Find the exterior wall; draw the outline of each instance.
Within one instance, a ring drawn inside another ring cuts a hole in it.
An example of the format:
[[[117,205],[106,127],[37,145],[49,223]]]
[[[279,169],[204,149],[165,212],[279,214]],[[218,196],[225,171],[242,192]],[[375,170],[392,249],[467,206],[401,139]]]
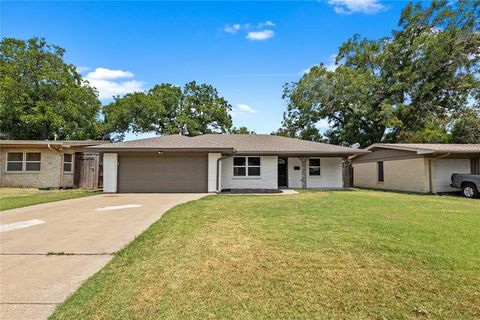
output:
[[[221,183],[222,189],[278,189],[278,156],[261,156],[261,173],[260,177],[233,177],[233,157],[226,158],[222,160],[222,164],[221,173],[222,171]]]
[[[103,160],[103,180],[104,178],[103,187],[103,192],[116,193],[117,191],[117,180],[118,158],[118,153],[105,153]]]
[[[416,192],[425,193],[430,192],[429,181],[429,173],[428,160],[423,158],[416,159],[396,160],[388,161],[384,161],[384,182],[377,182],[377,162],[371,162],[353,163],[354,181],[354,187],[360,187],[390,190]]]
[[[471,159],[437,159],[435,161],[433,181],[434,189],[434,193],[441,192],[450,192],[457,191],[459,190],[450,187],[451,179],[451,175],[455,173],[471,173]]]
[[[2,147],[0,154],[0,187],[50,188],[73,187],[74,181],[74,173],[63,173],[63,153],[74,153],[74,150],[68,150],[67,152],[57,151],[53,151],[46,148],[6,148]],[[7,172],[6,168],[7,152],[41,152],[41,169],[37,172]],[[75,166],[73,162],[71,166]]]
[[[217,178],[218,180],[217,173],[217,160],[221,157],[221,153],[209,153],[208,156],[208,192],[216,192],[217,190]]]
[[[293,189],[294,188],[298,189],[303,187],[302,186],[302,164],[300,158],[288,158],[288,187]],[[294,167],[300,167],[300,170],[294,170]]]
[[[325,157],[327,158],[320,158],[320,176],[309,176],[307,171],[307,189],[314,189],[318,188],[322,189],[330,189],[343,188],[343,181],[342,177],[343,173],[342,168],[342,158]]]
[[[343,183],[342,158],[338,157],[324,157],[320,159],[320,176],[309,176],[307,171],[307,189],[332,189],[343,188]],[[302,188],[302,163],[300,158],[288,158],[288,188]],[[300,170],[294,170],[294,167],[300,167]]]

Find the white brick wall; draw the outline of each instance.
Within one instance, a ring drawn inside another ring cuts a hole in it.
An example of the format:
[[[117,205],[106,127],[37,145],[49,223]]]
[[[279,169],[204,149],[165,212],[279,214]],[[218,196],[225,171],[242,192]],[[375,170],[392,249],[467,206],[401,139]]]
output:
[[[104,153],[103,166],[103,192],[113,193],[117,192],[117,180],[118,158],[118,153]]]
[[[221,181],[222,189],[278,189],[278,156],[261,156],[261,177],[233,177],[233,157],[222,159],[222,177]]]
[[[313,189],[317,188],[322,189],[334,189],[343,187],[342,170],[342,158],[325,157],[327,158],[320,158],[320,176],[309,176],[307,168],[307,189]]]
[[[221,153],[209,153],[208,156],[208,192],[216,192],[217,184],[217,160],[221,157]]]

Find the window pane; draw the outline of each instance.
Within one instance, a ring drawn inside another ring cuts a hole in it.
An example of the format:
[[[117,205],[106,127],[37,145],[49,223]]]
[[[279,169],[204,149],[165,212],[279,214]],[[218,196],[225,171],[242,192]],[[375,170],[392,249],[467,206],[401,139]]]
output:
[[[245,166],[246,162],[246,158],[244,157],[235,157],[234,160],[234,166]]]
[[[320,167],[310,167],[309,170],[309,175],[312,176],[320,176]]]
[[[26,161],[41,161],[41,153],[26,153]]]
[[[248,170],[248,175],[251,176],[260,176],[260,167],[249,167]]]
[[[383,182],[384,180],[384,170],[383,161],[379,161],[381,162],[377,162],[377,168],[378,172],[377,173],[378,178],[378,182]]]
[[[30,163],[26,163],[26,171],[40,171],[41,164],[38,162],[32,162]]]
[[[71,172],[72,170],[72,164],[70,163],[64,163],[64,172]]]
[[[72,162],[72,154],[64,154],[64,162]]]
[[[22,163],[20,162],[8,162],[7,165],[7,171],[22,171]]]
[[[260,166],[260,157],[249,157],[248,160],[248,165],[251,166]]]
[[[10,161],[23,161],[23,153],[8,153],[7,160]]]
[[[246,168],[244,167],[234,167],[234,176],[245,176],[246,174]]]
[[[320,166],[320,159],[309,159],[309,165],[312,166]]]

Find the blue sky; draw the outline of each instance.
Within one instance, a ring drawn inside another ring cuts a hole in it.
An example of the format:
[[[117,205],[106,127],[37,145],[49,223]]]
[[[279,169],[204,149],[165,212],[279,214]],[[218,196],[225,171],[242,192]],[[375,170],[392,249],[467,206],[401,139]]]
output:
[[[67,50],[64,60],[77,66],[84,77],[98,88],[103,103],[108,103],[110,95],[146,89],[163,82],[181,85],[192,80],[213,85],[234,107],[233,118],[235,126],[245,126],[259,133],[270,133],[280,127],[285,104],[281,97],[283,84],[299,79],[303,71],[320,62],[331,64],[331,58],[345,40],[357,33],[370,38],[386,37],[396,26],[401,10],[408,2],[401,1],[361,0],[330,0],[326,1],[262,2],[220,2],[164,2],[160,1],[138,2],[119,1],[113,2],[94,1],[88,2],[43,2],[1,2],[0,32],[2,36],[26,39],[34,36],[45,37],[48,42],[59,45]]]

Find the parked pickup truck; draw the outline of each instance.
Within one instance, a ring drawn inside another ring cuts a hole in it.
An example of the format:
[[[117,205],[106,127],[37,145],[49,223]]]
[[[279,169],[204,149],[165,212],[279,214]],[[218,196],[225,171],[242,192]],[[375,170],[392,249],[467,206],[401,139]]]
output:
[[[453,188],[460,189],[465,197],[471,198],[475,198],[479,197],[480,183],[480,174],[453,174],[451,177],[451,187]]]

